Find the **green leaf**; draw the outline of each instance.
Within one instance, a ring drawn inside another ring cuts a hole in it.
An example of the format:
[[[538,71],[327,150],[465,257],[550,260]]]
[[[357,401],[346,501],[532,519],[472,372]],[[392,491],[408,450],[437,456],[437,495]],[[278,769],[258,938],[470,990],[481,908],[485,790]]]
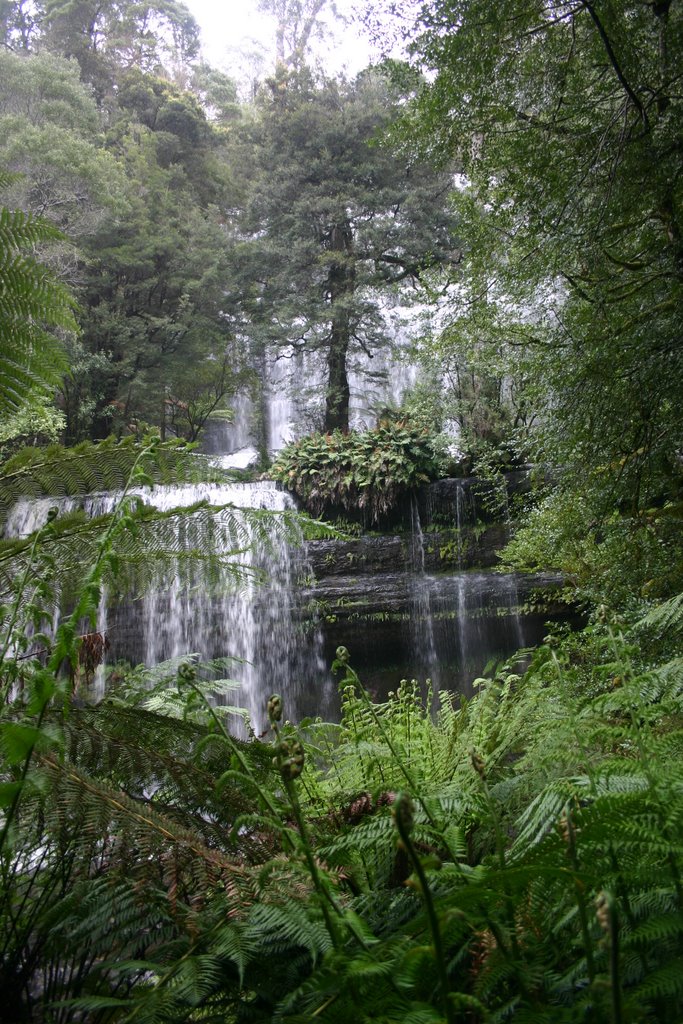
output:
[[[43,735],[39,728],[18,723],[10,722],[0,723],[0,746],[3,750],[5,759],[9,765],[16,765],[24,761],[41,739]]]

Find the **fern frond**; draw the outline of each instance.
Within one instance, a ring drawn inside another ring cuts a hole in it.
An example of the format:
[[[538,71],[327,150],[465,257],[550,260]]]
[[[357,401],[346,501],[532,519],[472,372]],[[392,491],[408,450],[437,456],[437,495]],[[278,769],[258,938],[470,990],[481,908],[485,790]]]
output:
[[[263,571],[253,565],[251,552],[269,550],[283,538],[299,537],[296,513],[237,508],[231,504],[214,508],[201,501],[185,508],[160,511],[133,499],[127,510],[91,519],[76,511],[58,518],[44,527],[40,537],[41,573],[37,580],[34,572],[26,573],[34,547],[35,536],[0,541],[0,594],[12,594],[17,580],[24,578],[28,588],[21,604],[28,609],[35,584],[39,583],[46,605],[66,605],[78,591],[87,569],[97,558],[102,538],[110,528],[116,515],[123,516],[103,563],[100,578],[111,599],[138,597],[155,590],[166,589],[171,585],[182,593],[188,593],[199,586],[207,593],[219,588],[220,594],[243,589],[252,581],[263,579]]]
[[[32,396],[48,395],[68,369],[62,346],[54,332],[59,329],[75,332],[74,303],[68,291],[25,250],[39,241],[54,240],[62,237],[58,231],[46,222],[18,211],[12,212],[2,207],[0,211],[0,414],[12,414],[29,404]]]
[[[330,937],[323,923],[322,915],[310,914],[308,905],[289,902],[284,906],[262,903],[255,905],[249,914],[246,934],[257,941],[262,954],[283,952],[294,946],[306,950],[315,961],[331,949]]]
[[[83,442],[71,448],[55,445],[38,449],[25,447],[0,468],[0,524],[4,524],[11,510],[12,514],[5,528],[9,536],[20,536],[32,532],[44,523],[49,507],[59,506],[59,499],[66,497],[82,498],[87,495],[119,491],[130,482],[131,473],[136,466],[137,477],[150,483],[175,483],[205,475],[210,468],[202,457],[194,454],[184,443],[172,442],[149,444],[132,437],[117,439],[112,437],[96,443]],[[82,506],[91,514],[97,514],[97,510],[84,501],[62,504],[62,511],[67,512]],[[40,504],[35,499],[54,499]]]
[[[69,755],[74,762],[87,767],[89,774],[118,787],[137,800],[157,808],[183,828],[194,831],[208,845],[230,851],[232,857],[238,855],[237,845],[229,839],[236,819],[253,807],[253,798],[248,791],[236,784],[215,790],[214,781],[224,762],[224,756],[199,746],[204,732],[203,727],[188,720],[176,720],[150,712],[103,703],[96,708],[75,708],[64,728]],[[239,860],[248,859],[252,844],[245,835],[239,853]],[[154,789],[153,798],[145,796],[150,788]],[[247,748],[244,756],[253,757],[251,749]]]
[[[649,631],[655,631],[661,634],[669,632],[680,633],[683,629],[683,592],[655,606],[637,622],[637,627]]]
[[[683,957],[678,956],[665,966],[654,969],[636,989],[638,998],[643,1001],[664,1000],[670,1002],[672,1010],[683,996]]]
[[[116,787],[86,775],[73,766],[48,757],[40,760],[41,770],[53,785],[55,797],[48,816],[55,827],[73,828],[76,821],[81,843],[95,842],[103,835],[114,835],[122,829],[127,844],[136,843],[155,861],[148,866],[156,877],[166,863],[180,866],[203,886],[219,884],[226,875],[243,884],[244,905],[248,904],[247,891],[251,886],[248,874],[227,857],[205,845],[194,831],[187,831],[155,809],[153,802],[133,799]],[[138,870],[145,871],[144,858],[138,862]]]

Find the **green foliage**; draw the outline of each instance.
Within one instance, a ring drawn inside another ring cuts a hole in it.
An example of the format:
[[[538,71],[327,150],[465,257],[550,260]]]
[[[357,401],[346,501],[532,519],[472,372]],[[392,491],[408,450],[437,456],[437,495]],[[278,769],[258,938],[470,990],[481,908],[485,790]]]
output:
[[[23,175],[8,189],[6,204],[47,217],[67,235],[39,253],[55,273],[73,285],[79,305],[80,340],[66,342],[72,374],[61,382],[60,404],[66,417],[66,441],[132,432],[141,435],[154,425],[163,433],[195,441],[212,409],[221,408],[249,376],[224,310],[229,245],[225,209],[236,205],[228,174],[216,158],[222,136],[209,124],[197,98],[158,72],[141,69],[146,51],[182,42],[187,11],[179,4],[163,3],[143,11],[136,4],[104,5],[92,10],[87,30],[95,34],[90,47],[80,33],[87,5],[52,5],[38,18],[47,20],[50,45],[79,37],[75,50],[67,48],[64,55],[85,61],[80,80],[78,64],[52,53],[0,53],[0,160]],[[93,72],[117,80],[100,109],[86,81]],[[141,31],[134,67],[116,66],[114,56],[120,43],[135,48],[134,31]],[[69,26],[66,36],[52,34],[53,22]],[[122,38],[111,22],[120,16],[127,28]],[[104,25],[111,34],[103,48],[98,36]],[[195,364],[195,374],[187,375],[187,362]]]
[[[680,591],[683,581],[680,552],[682,509],[680,501],[668,501],[657,507],[645,509],[641,515],[631,516],[615,511],[608,515],[604,510],[604,493],[600,490],[584,488],[583,493],[560,487],[545,492],[536,505],[528,508],[515,535],[502,556],[508,566],[523,571],[553,568],[563,571],[579,599],[593,605],[606,601],[613,607],[630,608],[645,600],[660,600]]]
[[[96,444],[85,442],[70,448],[54,445],[44,448],[26,447],[4,463],[0,470],[0,523],[4,524],[11,507],[21,498],[33,498],[71,496],[84,496],[95,492],[122,490],[126,484],[134,465],[139,465],[141,473],[140,481],[150,483],[171,483],[195,477],[207,468],[204,460],[192,456],[186,445],[176,442],[161,443],[153,437],[147,438],[146,448],[135,438],[129,437],[118,441],[113,437]]]
[[[80,81],[75,62],[44,53],[28,55],[2,51],[0,55],[0,164],[20,173],[6,191],[5,204],[47,219],[66,236],[41,253],[56,274],[73,286],[81,281],[83,248],[104,217],[125,202],[125,178],[112,153],[105,150],[100,116],[90,89]]]
[[[68,331],[76,329],[73,311],[73,301],[67,290],[32,255],[31,248],[38,243],[59,238],[59,233],[45,221],[2,208],[0,212],[0,413],[6,416],[30,409],[32,396],[45,396],[54,389],[66,368],[62,346],[56,334],[58,329]],[[9,175],[1,175],[0,187],[10,181]]]
[[[288,70],[282,64],[258,96],[258,118],[246,121],[237,136],[236,155],[253,170],[237,225],[242,242],[233,251],[233,280],[238,289],[235,316],[256,347],[279,346],[286,351],[320,354],[312,361],[322,378],[322,389],[314,383],[307,401],[322,405],[317,419],[326,431],[349,429],[349,374],[354,367],[391,343],[392,328],[380,296],[394,297],[405,306],[430,299],[435,280],[451,277],[459,258],[454,219],[445,200],[451,179],[424,160],[401,160],[377,139],[399,112],[402,99],[381,75],[367,72],[354,82],[323,80],[317,83],[309,69]]]
[[[230,732],[230,664],[175,663],[133,671],[95,707],[83,701],[97,646],[97,610],[105,588],[142,590],[183,564],[188,586],[226,583],[215,544],[236,552],[272,527],[273,516],[207,506],[159,513],[140,504],[136,491],[176,474],[188,454],[151,440],[19,452],[0,473],[2,518],[21,494],[44,504],[73,496],[73,509],[0,546],[0,1001],[8,1020],[49,1024],[312,1022],[671,1022],[683,1018],[683,794],[680,777],[683,711],[680,425],[680,12],[674,4],[544,6],[513,0],[435,0],[422,7],[419,51],[433,71],[427,82],[399,67],[402,87],[422,98],[406,115],[431,150],[462,162],[455,203],[469,259],[448,327],[435,348],[453,384],[450,407],[492,471],[498,441],[545,411],[538,453],[566,467],[560,488],[542,501],[507,553],[511,564],[568,570],[587,598],[606,593],[619,606],[648,597],[649,613],[628,633],[606,613],[582,634],[551,637],[523,663],[504,665],[465,702],[404,680],[383,703],[372,701],[340,648],[341,722],[287,724],[286,699],[270,699],[268,741],[239,742]],[[260,98],[262,115],[230,153],[259,152],[265,174],[229,188],[216,160],[219,137],[193,100],[155,72],[160,61],[192,59],[195,27],[182,4],[60,3],[0,9],[7,47],[42,44],[74,55],[107,115],[107,157],[97,148],[98,111],[64,62],[3,55],[4,147],[29,169],[25,196],[79,220],[88,239],[78,277],[88,312],[82,347],[70,345],[75,374],[61,386],[70,437],[117,428],[144,435],[144,421],[194,437],[200,420],[228,394],[243,368],[232,338],[245,328],[263,345],[288,324],[331,357],[328,414],[343,420],[348,346],[381,344],[385,332],[370,290],[415,279],[434,286],[441,258],[454,262],[450,217],[424,218],[435,177],[367,140],[388,117],[385,93],[372,75],[354,89],[278,73]],[[359,512],[376,522],[404,492],[442,470],[431,432],[400,419],[362,434],[313,435],[284,451],[275,471],[312,511]],[[26,214],[2,212],[0,228],[0,412],[23,415],[42,407],[65,366],[51,332],[73,328],[71,302],[36,257],[54,230]],[[89,491],[118,488],[112,512],[88,521],[80,507]],[[229,82],[198,82],[223,123],[232,116]],[[120,173],[103,203],[96,187],[115,158]],[[239,238],[230,238],[234,206],[250,195]],[[190,511],[190,549],[179,550],[176,523]]]
[[[271,472],[301,499],[305,508],[315,515],[336,506],[351,512],[364,512],[373,524],[394,507],[399,497],[419,485],[442,475],[442,466],[429,431],[418,423],[400,419],[379,426],[371,431],[311,435],[289,445],[279,453]]]
[[[8,463],[8,498],[16,489],[49,494],[57,480],[62,493],[120,483],[111,512],[94,519],[50,509],[46,523],[28,537],[2,542],[0,598],[0,914],[2,936],[0,990],[9,1018],[67,1020],[80,998],[94,1015],[128,1007],[131,989],[147,990],[152,956],[173,961],[184,949],[195,949],[196,928],[209,902],[219,926],[238,908],[245,909],[265,890],[257,870],[250,872],[244,857],[253,835],[253,864],[259,865],[272,846],[262,808],[277,821],[277,801],[262,788],[270,766],[255,743],[245,749],[222,728],[222,713],[203,702],[205,690],[224,700],[234,689],[221,662],[203,666],[200,673],[186,663],[137,672],[119,698],[114,692],[97,711],[83,703],[100,635],[94,631],[103,587],[139,586],[172,578],[183,560],[194,563],[193,584],[212,585],[212,571],[219,568],[223,587],[228,546],[240,551],[256,537],[292,529],[291,518],[206,505],[162,513],[140,504],[133,492],[192,461],[185,451],[154,439],[145,445],[112,442],[70,450],[27,451]],[[193,959],[188,972],[174,969],[172,1003],[186,991],[213,991]],[[196,547],[179,550],[175,519],[181,516]],[[249,776],[242,788],[232,783],[233,763]]]
[[[645,539],[648,531],[671,552],[668,521],[648,512],[680,503],[681,388],[683,381],[681,277],[682,201],[681,11],[677,4],[593,3],[539,5],[529,0],[432,0],[416,9],[412,35],[413,63],[432,69],[403,125],[402,144],[436,155],[457,156],[461,172],[453,197],[465,250],[462,282],[452,298],[436,356],[444,355],[457,398],[483,375],[510,381],[512,426],[536,460],[564,468],[560,486],[590,508],[590,521],[612,533],[615,514],[623,518],[616,531]],[[549,506],[544,532],[564,548],[564,525]],[[469,411],[482,420],[486,402]],[[671,558],[680,565],[680,545]]]
[[[152,424],[162,432],[195,440],[211,411],[225,407],[228,398],[249,377],[225,309],[230,239],[218,202],[232,202],[213,154],[218,141],[195,100],[163,80],[131,72],[122,83],[119,115],[109,131],[108,142],[129,180],[129,189],[115,216],[105,219],[89,239],[90,256],[81,289],[88,314],[83,323],[83,346],[90,359],[79,359],[79,387],[68,385],[64,390],[69,441],[111,433],[144,433]],[[93,404],[89,420],[83,414],[84,398]],[[195,367],[192,374],[186,373],[189,362]]]
[[[52,51],[77,59],[82,79],[90,84],[100,99],[111,96],[121,69],[136,66],[147,72],[170,71],[185,67],[197,55],[199,43],[197,24],[187,7],[177,0],[163,0],[142,4],[125,0],[107,0],[103,3],[77,0],[48,0],[40,6],[36,21],[42,44]]]
[[[5,715],[1,735],[7,771],[1,798],[11,807],[16,777],[30,752],[31,763],[1,851],[5,883],[0,911],[8,925],[2,984],[15,983],[16,1004],[29,1019],[62,1019],[60,1006],[102,1021],[400,1021],[475,1020],[648,1021],[667,1024],[683,1011],[680,965],[683,926],[681,877],[683,807],[679,776],[683,675],[679,658],[647,666],[635,661],[635,648],[615,627],[603,622],[577,638],[540,647],[523,676],[506,665],[467,702],[432,694],[404,680],[385,703],[372,703],[340,648],[343,700],[341,724],[307,723],[298,731],[286,723],[286,701],[274,696],[268,704],[273,741],[241,743],[226,730],[226,709],[211,698],[229,690],[222,665],[169,664],[155,669],[155,679],[134,678],[97,708],[46,708],[37,725],[29,714],[41,705],[36,683]],[[680,618],[680,600],[644,625],[651,629]]]

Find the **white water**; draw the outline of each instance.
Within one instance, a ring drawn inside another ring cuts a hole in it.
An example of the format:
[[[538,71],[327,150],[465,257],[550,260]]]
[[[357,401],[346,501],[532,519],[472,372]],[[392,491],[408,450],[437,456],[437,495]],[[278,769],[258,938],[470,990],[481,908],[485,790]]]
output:
[[[166,511],[176,508],[185,508],[204,500],[213,506],[232,505],[238,508],[265,509],[280,511],[294,508],[294,503],[287,493],[278,489],[271,480],[253,483],[208,483],[134,487],[125,492],[132,497],[139,497],[144,504]],[[56,507],[60,515],[82,508],[89,517],[110,513],[116,508],[124,493],[120,491],[96,492],[83,497],[22,499],[17,502],[8,517],[4,534],[9,537],[24,537],[46,525],[50,509]]]
[[[466,692],[474,677],[484,672],[486,659],[500,660],[525,645],[524,628],[519,614],[517,582],[514,576],[490,572],[461,572],[441,578],[435,585],[432,601],[436,616],[447,613],[440,635],[439,652],[444,661],[452,664],[461,686]]]
[[[274,455],[287,443],[320,428],[323,421],[326,366],[323,353],[280,346],[269,351],[263,361],[266,444],[269,454]],[[381,310],[387,343],[375,349],[372,358],[360,350],[351,354],[348,365],[350,396],[349,416],[351,428],[361,430],[375,426],[379,412],[385,408],[398,408],[417,380],[417,368],[409,353],[409,344],[422,308],[410,311],[402,306],[394,310],[386,306]],[[257,440],[255,427],[256,411],[248,394],[240,393],[231,399],[233,421],[210,420],[205,432],[204,449],[209,455],[221,457],[221,465],[239,468],[250,463],[242,460],[256,450]]]
[[[251,399],[247,392],[240,392],[230,399],[232,415],[230,419],[217,416],[210,417],[204,427],[203,446],[206,453],[223,456],[232,454],[247,447],[251,443],[253,411]]]
[[[425,574],[424,538],[416,501],[411,508],[411,563],[415,576],[410,582],[412,631],[416,663],[438,683],[448,678],[451,686],[467,691],[473,678],[482,673],[489,659],[499,660],[527,644],[521,615],[517,574],[502,574],[492,570],[485,572],[464,571],[468,531],[478,521],[475,492],[471,481],[451,480],[439,496],[435,510],[430,497],[427,502],[427,514],[429,518],[437,511],[444,526],[447,520],[456,527],[457,571],[438,575]]]
[[[150,667],[172,658],[196,656],[202,661],[220,658],[232,659],[229,675],[240,682],[238,704],[248,710],[253,727],[257,732],[264,727],[266,700],[276,690],[287,695],[286,713],[293,719],[316,708],[323,714],[331,696],[327,684],[319,631],[312,627],[304,637],[297,628],[293,606],[297,574],[305,572],[300,549],[288,543],[283,530],[270,530],[267,546],[259,542],[247,510],[285,511],[294,508],[291,497],[268,480],[256,483],[210,483],[134,488],[128,493],[162,511],[188,507],[203,500],[213,506],[230,506],[222,515],[226,531],[217,533],[218,544],[223,543],[226,559],[217,581],[211,587],[198,575],[177,569],[158,587],[139,600],[132,598],[123,606],[109,608],[103,593],[96,629],[109,635],[109,661],[137,653],[137,659]],[[44,525],[50,509],[57,506],[61,514],[82,507],[90,517],[114,511],[121,499],[121,492],[107,492],[80,498],[21,500],[12,511],[6,531],[8,536],[25,536]],[[180,517],[166,527],[174,530],[173,546],[181,551],[193,546],[192,522]],[[98,668],[90,698],[99,699],[105,689],[106,665]],[[241,570],[241,580],[235,585],[235,567]]]
[[[414,574],[411,589],[411,629],[414,649],[419,652],[420,659],[433,683],[435,690],[440,687],[437,650],[434,635],[431,601],[431,594],[433,579],[425,574],[424,540],[417,501],[413,495],[411,499],[411,568]]]

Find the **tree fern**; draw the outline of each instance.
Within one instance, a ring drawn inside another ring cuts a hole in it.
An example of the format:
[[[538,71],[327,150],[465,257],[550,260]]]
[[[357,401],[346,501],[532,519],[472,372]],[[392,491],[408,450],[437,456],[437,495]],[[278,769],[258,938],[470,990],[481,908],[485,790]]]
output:
[[[45,221],[17,211],[0,208],[0,414],[12,414],[30,404],[33,396],[49,394],[56,386],[67,368],[64,353],[56,331],[77,331],[73,312],[74,304],[67,290],[31,255],[30,248],[38,243],[62,238],[61,234]],[[0,173],[0,187],[6,186],[12,177]]]

